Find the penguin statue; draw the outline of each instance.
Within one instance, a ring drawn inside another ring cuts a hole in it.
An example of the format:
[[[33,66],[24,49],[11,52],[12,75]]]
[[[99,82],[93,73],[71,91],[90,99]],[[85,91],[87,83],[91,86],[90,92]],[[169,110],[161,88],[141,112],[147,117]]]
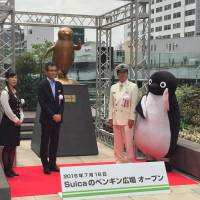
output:
[[[169,158],[174,153],[177,143],[180,125],[180,115],[179,108],[175,93],[177,85],[176,79],[170,72],[164,71],[159,71],[152,74],[149,80],[148,85],[148,91],[147,95],[143,96],[136,107],[136,111],[139,113],[138,118],[136,123],[135,138],[134,136],[135,143],[138,149],[148,156],[155,160],[162,160],[167,161],[166,157]],[[168,162],[165,162],[167,171],[171,171],[171,167]]]
[[[77,45],[73,43],[73,32],[71,28],[67,27],[61,27],[58,32],[58,39],[54,45],[48,49],[48,50],[45,55],[45,57],[51,52],[53,52],[53,62],[56,66],[58,70],[58,78],[61,83],[68,84],[68,83],[71,84],[71,80],[68,79],[67,74],[70,68],[73,64],[74,60],[74,51],[76,50],[80,50],[81,48],[81,44],[79,40],[79,43]]]

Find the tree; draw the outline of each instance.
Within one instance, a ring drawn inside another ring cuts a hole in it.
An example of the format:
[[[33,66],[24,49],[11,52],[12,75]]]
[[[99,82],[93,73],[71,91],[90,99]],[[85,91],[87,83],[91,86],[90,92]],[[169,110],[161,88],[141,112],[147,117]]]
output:
[[[52,54],[47,55],[46,59],[45,56],[45,55],[49,47],[51,47],[53,44],[50,42],[46,40],[45,39],[44,43],[33,44],[32,47],[32,51],[34,59],[36,60],[39,66],[40,72],[40,79],[42,79],[43,67],[44,63],[48,61],[50,61],[51,55]]]
[[[36,109],[37,101],[37,91],[38,85],[42,76],[42,67],[45,61],[44,56],[47,50],[51,45],[52,47],[52,43],[48,41],[43,42],[45,43],[32,44],[32,52],[26,52],[16,57],[16,70],[18,75],[18,79],[19,83],[18,84],[20,97],[25,99],[26,103],[25,110],[34,110]],[[49,60],[50,58],[50,54],[48,58]]]
[[[32,47],[32,52],[35,58],[41,63],[42,63],[46,60],[45,59],[44,57],[47,51],[47,49],[53,45],[52,43],[46,40],[45,39],[44,43],[33,44]],[[50,53],[46,59],[50,59],[51,55]]]
[[[39,72],[37,68],[37,64],[32,53],[27,52],[22,54],[18,56],[17,55],[16,62],[16,68],[18,76],[21,76],[34,74]]]

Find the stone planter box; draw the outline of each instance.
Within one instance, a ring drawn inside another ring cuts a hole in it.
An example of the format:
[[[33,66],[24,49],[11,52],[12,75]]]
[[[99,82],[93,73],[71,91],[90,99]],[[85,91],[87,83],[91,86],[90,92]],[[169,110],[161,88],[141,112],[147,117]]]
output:
[[[171,159],[172,166],[198,178],[200,178],[200,144],[187,140],[180,138],[179,137],[178,144],[178,145],[175,153]]]

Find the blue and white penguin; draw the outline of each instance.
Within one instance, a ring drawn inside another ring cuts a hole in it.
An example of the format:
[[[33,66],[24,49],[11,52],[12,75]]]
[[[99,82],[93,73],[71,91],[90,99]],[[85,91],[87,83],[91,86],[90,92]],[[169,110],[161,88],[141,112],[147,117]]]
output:
[[[136,146],[146,155],[151,157],[156,160],[166,160],[163,158],[169,158],[174,153],[177,143],[180,125],[180,115],[179,108],[175,93],[177,85],[176,78],[170,73],[166,71],[160,71],[155,73],[150,77],[148,87],[149,91],[147,95],[143,96],[136,107],[136,111],[139,113],[138,118],[136,124],[135,136],[134,138]]]

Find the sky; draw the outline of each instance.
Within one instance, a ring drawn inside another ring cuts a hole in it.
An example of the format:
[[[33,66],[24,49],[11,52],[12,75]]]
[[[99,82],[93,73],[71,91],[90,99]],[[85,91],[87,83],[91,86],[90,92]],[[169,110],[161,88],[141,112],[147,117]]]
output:
[[[16,11],[43,12],[56,13],[75,14],[100,15],[119,7],[123,5],[128,2],[117,0],[15,0],[15,7]],[[124,41],[124,33],[122,25],[121,27],[115,28],[113,29],[112,34],[112,44],[113,46],[117,46],[119,44]],[[96,39],[96,34],[95,30],[85,30],[87,41],[95,41]]]

